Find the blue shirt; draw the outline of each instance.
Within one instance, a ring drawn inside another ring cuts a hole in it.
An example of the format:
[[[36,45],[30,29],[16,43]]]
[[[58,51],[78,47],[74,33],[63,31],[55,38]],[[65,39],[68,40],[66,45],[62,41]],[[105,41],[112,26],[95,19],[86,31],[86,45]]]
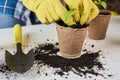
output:
[[[29,17],[30,11],[27,9],[25,7],[22,3],[22,0],[0,0],[0,13],[6,14],[14,17],[15,18],[19,19],[23,21],[27,21],[28,17]]]

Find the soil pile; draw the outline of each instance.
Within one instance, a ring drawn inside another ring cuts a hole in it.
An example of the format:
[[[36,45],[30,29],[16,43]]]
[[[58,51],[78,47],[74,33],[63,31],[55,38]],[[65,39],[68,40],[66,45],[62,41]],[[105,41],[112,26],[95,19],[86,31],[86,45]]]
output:
[[[55,75],[60,75],[61,77],[67,74],[67,77],[64,78],[68,78],[68,77],[70,73],[68,72],[72,72],[77,75],[81,77],[85,77],[85,78],[87,77],[92,78],[92,76],[87,76],[88,74],[96,76],[101,76],[105,78],[104,73],[100,73],[98,72],[103,71],[106,69],[103,66],[102,62],[99,59],[99,58],[101,55],[99,54],[103,52],[100,50],[95,52],[91,52],[86,49],[83,50],[83,54],[79,57],[74,59],[70,59],[64,58],[60,56],[57,54],[59,51],[58,45],[59,45],[58,43],[52,44],[54,43],[48,43],[44,44],[41,44],[37,47],[35,47],[35,62],[38,62],[34,64],[41,65],[43,65],[38,67],[40,67],[49,66],[47,67],[52,67],[56,71],[52,73]],[[5,64],[1,64],[0,67],[0,72],[5,74],[7,78],[8,77],[9,79],[9,74],[14,72],[8,68]],[[42,74],[42,71],[41,73],[40,68],[35,68],[37,69],[37,73],[35,74]],[[48,76],[49,73],[45,72],[45,76]],[[113,75],[108,75],[106,76],[110,77]],[[94,45],[91,45],[92,48],[94,48]]]
[[[43,63],[43,65],[47,65],[51,67],[59,69],[60,70],[55,70],[57,71],[53,74],[57,74],[61,76],[65,75],[65,73],[68,73],[69,76],[69,71],[71,71],[77,75],[81,76],[86,77],[87,74],[89,74],[97,76],[103,76],[104,78],[104,75],[100,73],[99,74],[99,70],[104,70],[103,64],[99,61],[99,58],[101,50],[100,50],[96,52],[91,52],[86,50],[88,49],[84,49],[83,52],[85,53],[78,58],[74,59],[70,59],[64,58],[58,55],[57,54],[58,50],[59,52],[58,43],[54,44],[48,43],[44,44],[42,44],[37,47],[36,46],[35,53],[35,60],[39,61],[41,62],[37,64],[39,64]],[[94,45],[90,46],[93,47],[94,47]]]

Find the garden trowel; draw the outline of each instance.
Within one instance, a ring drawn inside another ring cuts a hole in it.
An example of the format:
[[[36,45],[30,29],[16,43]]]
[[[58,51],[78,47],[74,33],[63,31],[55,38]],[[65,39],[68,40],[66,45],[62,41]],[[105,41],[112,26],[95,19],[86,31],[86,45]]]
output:
[[[32,48],[27,54],[25,54],[23,53],[22,48],[22,27],[18,24],[17,23],[14,27],[14,32],[15,40],[17,51],[15,54],[16,55],[13,55],[8,51],[6,49],[5,54],[5,58],[7,66],[14,71],[19,73],[23,73],[30,69],[33,65],[34,61],[34,52]]]

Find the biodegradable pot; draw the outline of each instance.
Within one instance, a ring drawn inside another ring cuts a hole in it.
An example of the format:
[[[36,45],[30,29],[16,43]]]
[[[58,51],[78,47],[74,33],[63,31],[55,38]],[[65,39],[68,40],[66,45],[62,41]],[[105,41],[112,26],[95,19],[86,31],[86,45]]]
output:
[[[105,38],[106,36],[106,34],[108,26],[111,16],[111,12],[107,10],[101,10],[99,14],[94,20],[89,23],[90,25],[88,28],[88,37],[95,40],[101,40]]]
[[[70,27],[62,26],[58,24],[56,24],[57,33],[58,37],[59,46],[60,50],[60,54],[64,57],[67,58],[76,58],[76,57],[80,56],[82,47],[86,36],[87,28],[74,28]]]

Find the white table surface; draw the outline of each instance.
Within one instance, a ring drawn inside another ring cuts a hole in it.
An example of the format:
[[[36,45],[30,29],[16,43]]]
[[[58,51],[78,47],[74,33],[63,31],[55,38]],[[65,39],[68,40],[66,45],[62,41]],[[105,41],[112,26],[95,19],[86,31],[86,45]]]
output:
[[[116,16],[118,17],[113,17],[111,18],[107,33],[106,38],[103,40],[92,40],[86,37],[85,43],[88,44],[83,46],[91,51],[102,50],[104,53],[105,59],[101,61],[107,65],[104,65],[104,66],[107,70],[104,71],[106,76],[106,74],[111,74],[114,76],[105,79],[105,78],[98,76],[94,76],[94,78],[92,79],[90,78],[86,78],[86,79],[82,77],[76,75],[72,73],[71,73],[67,79],[64,78],[57,75],[56,76],[52,74],[50,70],[48,70],[48,73],[50,73],[50,76],[45,77],[44,75],[40,75],[36,74],[35,68],[37,68],[38,67],[34,67],[30,70],[23,74],[17,73],[16,72],[7,74],[7,76],[6,77],[5,73],[0,72],[0,80],[54,80],[55,77],[56,79],[57,80],[91,80],[95,80],[93,79],[99,80],[120,80],[120,32],[120,16]],[[23,27],[23,45],[28,45],[28,47],[23,47],[23,50],[25,53],[32,48],[36,47],[37,45],[41,43],[45,43],[47,38],[48,40],[49,38],[49,42],[52,43],[57,42],[57,37],[56,30],[54,22],[53,24],[47,25],[38,25]],[[9,50],[11,52],[15,51],[14,40],[13,28],[9,28],[5,29],[0,29],[0,64],[5,63],[5,50]],[[96,45],[94,46],[96,47],[92,48],[88,45],[92,44]],[[16,77],[14,76],[15,74],[16,76]],[[28,36],[29,34],[29,38]],[[2,48],[4,49],[1,49]]]

